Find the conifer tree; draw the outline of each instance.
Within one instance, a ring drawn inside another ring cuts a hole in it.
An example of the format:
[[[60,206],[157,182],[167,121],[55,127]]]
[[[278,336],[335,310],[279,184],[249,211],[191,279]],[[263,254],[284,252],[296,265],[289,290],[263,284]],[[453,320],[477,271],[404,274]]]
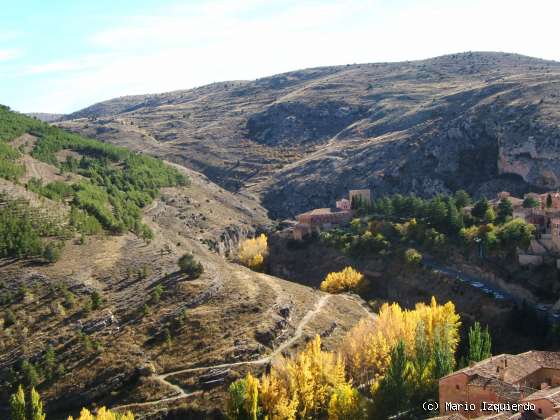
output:
[[[471,198],[467,192],[463,190],[457,190],[454,196],[455,200],[455,203],[458,209],[461,209],[471,204]]]
[[[511,200],[507,198],[503,198],[499,203],[498,205],[497,218],[497,222],[499,223],[503,223],[508,220],[508,218],[512,217],[513,213],[513,206]]]
[[[491,337],[487,326],[484,332],[481,327],[478,321],[469,329],[468,340],[469,338],[469,347],[468,362],[478,362],[487,358],[491,356]]]

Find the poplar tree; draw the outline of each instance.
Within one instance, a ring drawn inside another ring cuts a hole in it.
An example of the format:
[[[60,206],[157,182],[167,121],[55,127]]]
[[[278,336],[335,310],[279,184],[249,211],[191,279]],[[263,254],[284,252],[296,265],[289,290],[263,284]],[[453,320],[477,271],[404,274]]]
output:
[[[25,394],[22,386],[19,385],[17,392],[11,395],[10,400],[10,415],[11,420],[26,420],[25,401]]]
[[[469,342],[469,349],[468,362],[478,362],[487,358],[491,356],[491,337],[487,326],[484,332],[481,327],[479,322],[475,322],[474,326],[472,326],[469,330],[468,338]]]

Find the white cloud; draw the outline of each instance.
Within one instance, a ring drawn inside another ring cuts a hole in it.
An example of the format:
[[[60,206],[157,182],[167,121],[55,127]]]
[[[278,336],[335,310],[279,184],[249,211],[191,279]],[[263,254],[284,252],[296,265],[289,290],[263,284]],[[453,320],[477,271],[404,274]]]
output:
[[[187,88],[222,80],[251,79],[285,71],[315,66],[365,62],[409,60],[469,50],[503,51],[516,52],[551,59],[560,59],[556,43],[558,37],[556,19],[560,12],[560,3],[556,0],[535,0],[531,3],[521,0],[466,1],[424,0],[412,1],[398,7],[390,0],[296,1],[249,0],[244,1],[218,0],[193,4],[183,3],[152,16],[131,16],[118,21],[118,26],[92,34],[89,39],[90,45],[102,53],[33,65],[27,68],[27,73],[57,75],[61,76],[51,80],[43,92],[35,95],[29,109],[57,112],[68,112],[101,100],[123,95],[156,92]]]

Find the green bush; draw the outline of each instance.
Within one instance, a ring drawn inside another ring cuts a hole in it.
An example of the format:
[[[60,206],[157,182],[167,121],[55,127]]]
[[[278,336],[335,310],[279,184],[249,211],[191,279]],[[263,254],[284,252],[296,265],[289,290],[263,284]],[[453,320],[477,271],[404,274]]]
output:
[[[183,273],[187,274],[190,279],[196,279],[200,277],[204,271],[204,268],[202,264],[194,259],[194,256],[191,254],[185,254],[179,258],[178,263],[180,269]]]
[[[52,263],[53,263],[57,262],[60,258],[62,254],[63,244],[61,243],[50,243],[45,246],[43,253],[43,256],[47,262]]]

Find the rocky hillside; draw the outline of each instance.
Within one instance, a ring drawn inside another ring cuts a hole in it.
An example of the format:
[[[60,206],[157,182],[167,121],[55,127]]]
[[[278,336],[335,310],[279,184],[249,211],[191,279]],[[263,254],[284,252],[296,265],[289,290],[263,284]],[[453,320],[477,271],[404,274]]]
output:
[[[211,413],[223,410],[227,386],[250,368],[258,374],[282,354],[292,352],[318,333],[327,347],[335,348],[347,331],[363,317],[370,315],[360,299],[347,296],[332,296],[298,284],[253,272],[224,257],[237,249],[238,241],[269,224],[265,210],[251,198],[227,191],[192,170],[65,132],[0,106],[0,418],[7,418],[9,396],[20,383],[34,383],[42,396],[50,418],[65,418],[93,405],[132,410],[138,418],[212,418]],[[205,269],[197,279],[179,269],[178,258],[190,253]]]
[[[120,98],[97,104],[68,116],[63,126],[97,138],[152,153],[202,172],[224,188],[258,195],[272,217],[290,216],[302,210],[328,204],[351,187],[369,187],[379,193],[403,191],[424,195],[464,188],[477,195],[494,193],[505,188],[517,192],[560,187],[560,129],[560,63],[503,53],[462,53],[413,62],[363,64],[302,70],[251,81],[225,82],[184,91]]]
[[[65,116],[62,114],[40,113],[28,113],[27,115],[29,116],[45,122],[54,122],[59,120],[63,118]]]

